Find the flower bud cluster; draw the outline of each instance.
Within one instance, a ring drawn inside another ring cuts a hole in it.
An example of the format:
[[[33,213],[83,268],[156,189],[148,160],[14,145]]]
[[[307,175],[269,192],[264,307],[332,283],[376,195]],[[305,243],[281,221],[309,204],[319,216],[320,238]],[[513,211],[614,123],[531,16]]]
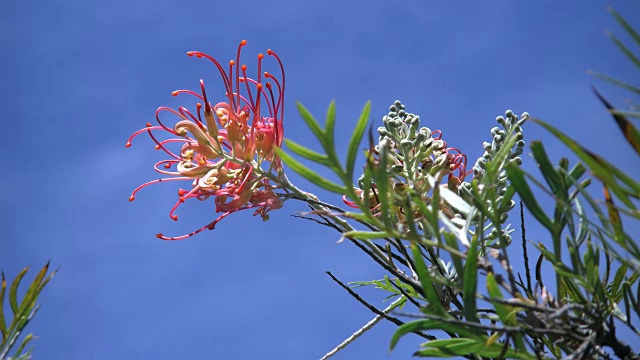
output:
[[[373,156],[369,164],[376,166],[380,164],[380,156],[386,155],[387,172],[390,188],[393,193],[393,204],[397,211],[393,211],[402,223],[404,211],[403,207],[406,189],[410,189],[419,195],[420,199],[426,204],[431,204],[431,192],[433,185],[433,178],[441,179],[446,178],[447,185],[452,191],[456,191],[466,175],[466,156],[456,148],[448,147],[447,143],[443,140],[441,131],[420,126],[420,117],[412,113],[407,112],[405,106],[398,100],[389,109],[389,113],[382,119],[384,127],[378,127],[379,141],[371,150]],[[366,189],[364,173],[359,179],[356,193],[363,197],[368,194],[368,203],[372,205],[372,211],[375,215],[379,211],[374,183],[371,189]],[[355,203],[345,200],[347,204],[355,207]]]
[[[491,129],[492,143],[484,142],[483,145],[485,152],[476,162],[473,168],[473,177],[480,185],[487,172],[487,164],[496,159],[496,156],[503,147],[507,145],[509,138],[515,137],[515,142],[513,142],[504,165],[510,162],[520,165],[522,162],[520,156],[523,152],[524,146],[524,137],[522,126],[529,116],[526,112],[520,118],[510,110],[506,110],[505,117],[499,116],[496,120],[501,127],[495,127]],[[504,206],[498,209],[492,208],[492,203],[501,204],[504,196],[508,188],[507,174],[503,167],[499,171],[496,181],[491,183],[497,197],[495,202],[488,201],[486,204],[490,212],[498,212],[501,225],[505,223],[508,217],[508,212],[515,206],[515,202],[512,200]],[[492,240],[498,238],[502,238],[507,240],[507,244],[495,244],[499,246],[507,246],[511,239],[510,235],[514,230],[508,225],[500,231],[494,227],[485,239]],[[463,182],[459,188],[459,193],[467,202],[472,203],[472,184],[468,182]],[[480,187],[481,193],[484,189]]]

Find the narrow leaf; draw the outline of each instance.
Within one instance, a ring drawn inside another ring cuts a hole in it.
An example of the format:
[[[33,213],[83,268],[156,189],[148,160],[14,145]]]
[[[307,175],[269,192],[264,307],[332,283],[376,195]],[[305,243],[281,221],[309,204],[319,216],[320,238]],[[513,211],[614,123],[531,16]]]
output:
[[[589,73],[603,80],[637,94],[640,95],[640,88],[634,86],[630,84],[620,81],[616,79],[603,74],[598,73],[593,71],[589,71]]]
[[[388,236],[389,235],[385,232],[377,231],[372,232],[366,231],[349,231],[342,234],[344,238],[350,238],[364,240],[368,240],[384,238]]]
[[[640,133],[636,127],[624,116],[616,113],[612,113],[613,118],[629,144],[633,147],[636,153],[640,154]],[[611,103],[609,103],[592,85],[592,89],[595,94],[608,110],[615,110]]]
[[[615,35],[611,33],[606,33],[615,44],[636,66],[640,68],[640,59],[619,40]]]
[[[425,263],[421,252],[418,246],[415,242],[411,242],[411,247],[418,277],[423,289],[423,294],[428,301],[430,306],[436,315],[448,317],[448,314],[441,303],[434,285],[433,279],[429,273],[429,271]]]
[[[309,128],[312,132],[326,149],[326,144],[324,141],[324,133],[317,121],[313,116],[301,103],[297,102],[296,105],[301,116]]]
[[[532,191],[523,175],[523,171],[520,167],[513,163],[509,163],[505,168],[512,186],[516,189],[520,197],[534,217],[551,232],[555,232],[555,226],[547,216],[536,200],[536,199]]]
[[[29,269],[29,267],[26,267],[19,273],[13,282],[10,288],[9,296],[9,300],[11,308],[14,314],[14,315],[18,313],[18,305],[17,292],[19,284],[21,280],[25,275]]]
[[[0,272],[1,276],[0,295],[0,332],[2,335],[3,342],[7,335],[7,331],[6,322],[4,315],[4,297],[6,289],[6,279],[4,273],[5,272]]]
[[[554,195],[565,202],[569,202],[566,196],[566,190],[559,175],[556,171],[553,165],[549,159],[541,141],[532,141],[530,146],[532,151],[532,154],[538,165],[538,167]]]
[[[603,186],[605,199],[608,211],[609,219],[611,224],[614,231],[614,238],[617,243],[626,248],[625,244],[626,242],[620,215],[616,207],[609,191],[606,185]]]
[[[634,39],[636,43],[640,46],[640,35],[622,16],[613,9],[614,8],[609,7],[608,9],[619,23],[623,26],[629,35]]]
[[[284,140],[289,149],[294,153],[306,159],[310,160],[314,162],[328,167],[332,167],[333,165],[329,158],[327,156],[314,151],[296,143],[294,141],[287,139]]]
[[[472,238],[467,256],[467,260],[464,267],[463,286],[463,292],[464,314],[466,319],[471,322],[478,322],[476,303],[477,283],[478,275],[477,270],[478,242],[477,244],[478,231]]]
[[[334,99],[330,104],[326,115],[324,135],[327,142],[329,148],[334,148],[335,121],[336,120],[335,101]]]
[[[441,330],[467,337],[472,338],[478,337],[477,335],[466,328],[459,325],[452,324],[445,321],[430,319],[424,319],[402,324],[404,325],[399,326],[395,333],[393,334],[390,345],[390,352],[394,349],[400,339],[405,335],[414,332],[429,330]],[[480,339],[487,338],[485,337],[479,337]]]
[[[547,123],[538,119],[531,119],[545,128],[571,149],[576,155],[590,167],[594,174],[609,186],[610,190],[624,202],[628,207],[635,208],[635,207],[625,194],[638,198],[640,197],[640,184],[636,181],[599,156],[591,152],[580,145],[575,141],[554,127]],[[617,181],[616,178],[617,177],[631,189],[623,189]]]
[[[348,180],[352,181],[353,177],[354,170],[356,157],[357,157],[358,149],[361,143],[366,127],[369,118],[370,110],[370,100],[365,105],[365,106],[359,118],[349,142],[349,146],[347,151],[346,168],[346,174]]]
[[[279,156],[282,161],[294,171],[306,179],[318,186],[335,193],[342,194],[346,193],[346,189],[343,187],[336,184],[321,176],[317,173],[306,167],[286,153],[282,149],[275,147],[276,154]]]
[[[393,193],[390,188],[387,170],[387,165],[389,154],[389,144],[384,141],[380,143],[379,151],[380,151],[379,155],[380,159],[378,164],[374,164],[373,159],[369,159],[369,163],[368,166],[372,169],[372,173],[375,183],[375,189],[380,206],[380,216],[387,229],[395,229],[394,222],[391,217],[392,216],[391,211],[393,200]]]

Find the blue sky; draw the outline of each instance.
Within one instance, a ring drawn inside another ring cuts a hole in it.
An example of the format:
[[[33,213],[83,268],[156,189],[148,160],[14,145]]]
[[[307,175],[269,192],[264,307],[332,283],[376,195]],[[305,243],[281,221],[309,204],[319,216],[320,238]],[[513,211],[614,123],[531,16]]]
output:
[[[130,150],[123,147],[129,135],[153,119],[158,105],[193,107],[191,99],[171,96],[171,91],[183,88],[197,89],[200,77],[211,87],[220,86],[218,75],[206,61],[186,57],[188,50],[201,50],[227,63],[241,39],[247,39],[246,60],[269,48],[276,50],[285,64],[287,83],[284,136],[301,143],[314,145],[293,104],[299,100],[320,118],[333,98],[337,103],[337,142],[345,145],[364,102],[372,100],[373,121],[379,121],[394,100],[399,99],[430,128],[442,130],[448,143],[465,151],[472,160],[479,156],[496,117],[508,109],[545,119],[620,165],[639,175],[638,162],[630,166],[623,155],[629,149],[588,87],[593,82],[619,106],[625,94],[586,75],[589,68],[614,76],[630,78],[632,69],[603,33],[606,28],[622,33],[605,9],[610,4],[629,18],[640,12],[640,5],[621,1],[537,2],[493,1],[489,2],[377,1],[357,2],[246,1],[238,4],[216,1],[72,1],[10,2],[0,16],[4,115],[8,139],[2,144],[8,176],[4,177],[0,213],[6,232],[0,241],[0,267],[12,277],[25,265],[40,266],[49,259],[62,270],[41,295],[42,309],[29,329],[37,334],[36,359],[317,359],[374,316],[324,275],[328,269],[346,282],[381,278],[384,273],[348,242],[337,246],[338,233],[289,216],[305,208],[300,204],[289,203],[264,223],[247,212],[234,214],[212,231],[182,242],[162,242],[153,236],[158,232],[179,235],[199,227],[214,217],[212,204],[190,204],[180,209],[180,222],[168,218],[178,185],[156,185],[141,192],[134,203],[127,202],[131,189],[156,177],[151,166],[159,158],[149,141],[138,141]],[[382,323],[334,359],[405,359],[416,349],[421,339],[408,336],[389,357],[387,349],[394,326]],[[568,152],[532,123],[525,130],[525,138],[549,140],[547,148],[556,160]],[[331,202],[340,201],[292,174],[293,181]],[[373,301],[381,297],[374,291],[362,291]]]

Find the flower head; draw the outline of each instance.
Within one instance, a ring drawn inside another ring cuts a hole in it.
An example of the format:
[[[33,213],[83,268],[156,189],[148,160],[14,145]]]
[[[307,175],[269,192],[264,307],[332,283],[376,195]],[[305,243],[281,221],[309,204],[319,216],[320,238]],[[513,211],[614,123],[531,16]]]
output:
[[[187,94],[197,98],[195,114],[184,107],[174,109],[162,106],[156,110],[157,126],[147,123],[146,127],[136,132],[129,139],[125,147],[130,147],[132,139],[143,133],[147,133],[155,144],[155,149],[163,151],[170,157],[155,164],[154,170],[168,177],[148,182],[135,189],[130,196],[130,201],[134,201],[136,193],[150,184],[175,180],[187,180],[192,182],[190,190],[179,189],[177,202],[170,211],[170,218],[177,220],[175,213],[180,204],[191,198],[203,200],[213,197],[217,212],[224,213],[207,225],[187,235],[176,237],[156,236],[165,240],[180,240],[196,234],[206,229],[213,229],[218,222],[233,212],[251,208],[266,221],[268,211],[281,208],[283,199],[273,191],[279,188],[277,181],[281,174],[282,164],[273,149],[282,145],[284,129],[283,124],[285,77],[281,59],[270,49],[266,53],[277,61],[281,72],[281,82],[272,74],[262,71],[263,53],[258,54],[257,75],[255,79],[247,76],[247,66],[240,63],[241,50],[248,43],[243,39],[238,48],[236,59],[229,62],[228,71],[213,57],[197,51],[187,52],[188,56],[209,59],[221,75],[225,91],[223,100],[214,104],[209,101],[204,82],[200,79],[200,93],[189,90],[173,91],[172,96]],[[166,126],[161,117],[166,112],[178,118],[173,127]],[[170,139],[161,140],[156,136],[156,132],[169,133]]]
[[[419,116],[406,112],[405,107],[400,101],[396,101],[390,108],[389,114],[383,117],[383,127],[377,128],[380,136],[378,145],[372,146],[367,166],[378,166],[381,162],[382,153],[386,154],[386,159],[388,179],[398,208],[397,214],[402,218],[404,193],[410,188],[414,190],[426,204],[430,203],[432,194],[433,183],[429,179],[434,177],[438,179],[446,178],[446,187],[455,192],[468,173],[466,169],[467,157],[459,149],[449,146],[442,138],[442,133],[439,129],[433,131],[426,127],[420,127],[420,120]],[[380,212],[376,183],[371,183],[371,189],[365,189],[364,174],[358,182],[359,188],[353,189],[360,200],[370,205],[372,214],[376,215]],[[356,201],[350,200],[345,196],[343,200],[349,207],[358,207]],[[443,207],[443,211],[449,210]]]

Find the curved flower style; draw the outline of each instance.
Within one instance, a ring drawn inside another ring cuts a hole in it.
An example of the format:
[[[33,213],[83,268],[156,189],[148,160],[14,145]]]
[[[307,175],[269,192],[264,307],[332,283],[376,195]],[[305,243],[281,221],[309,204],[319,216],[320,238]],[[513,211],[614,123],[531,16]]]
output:
[[[156,114],[157,126],[147,123],[146,127],[135,132],[129,139],[125,147],[130,147],[132,139],[143,133],[147,133],[156,145],[156,150],[163,150],[170,158],[155,164],[154,169],[159,173],[170,177],[154,180],[141,185],[132,192],[129,200],[133,201],[137,192],[149,185],[172,180],[192,180],[191,190],[178,190],[178,200],[169,213],[173,220],[179,219],[175,213],[179,205],[192,198],[203,200],[213,197],[217,212],[224,213],[207,225],[186,235],[175,237],[168,237],[158,233],[157,238],[168,240],[179,240],[195,235],[206,229],[212,230],[218,222],[234,212],[251,208],[257,209],[253,214],[268,220],[268,211],[282,207],[283,198],[273,191],[279,188],[277,182],[282,169],[281,161],[275,154],[273,148],[281,146],[284,131],[283,124],[285,77],[282,62],[275,52],[268,50],[267,54],[277,60],[281,71],[282,83],[268,72],[261,73],[264,54],[258,54],[258,73],[256,79],[247,77],[247,65],[240,65],[241,50],[248,43],[243,39],[238,48],[236,59],[229,62],[228,74],[215,58],[197,51],[187,52],[188,56],[209,59],[220,73],[225,87],[225,101],[212,105],[208,99],[203,80],[200,80],[201,94],[188,90],[176,90],[171,95],[189,94],[198,98],[195,115],[184,107],[173,109],[164,106],[157,109]],[[178,116],[178,121],[172,128],[165,125],[159,116],[163,111]],[[169,133],[172,138],[161,141],[153,134],[157,131]],[[179,151],[173,152],[168,146],[179,143]],[[266,103],[266,112],[262,103]],[[265,170],[263,164],[269,165]]]

